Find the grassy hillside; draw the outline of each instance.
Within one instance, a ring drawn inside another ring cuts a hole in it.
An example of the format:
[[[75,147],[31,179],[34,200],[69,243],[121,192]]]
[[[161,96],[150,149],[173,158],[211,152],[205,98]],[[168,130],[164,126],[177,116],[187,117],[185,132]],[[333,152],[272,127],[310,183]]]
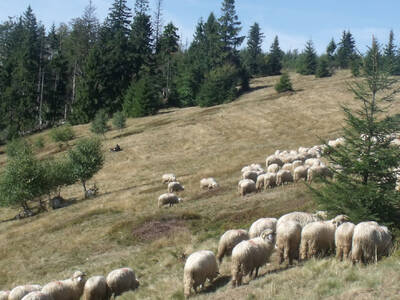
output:
[[[246,228],[259,217],[277,217],[289,211],[316,209],[304,184],[293,185],[241,198],[235,193],[242,166],[252,163],[264,163],[266,156],[278,149],[296,149],[300,146],[311,146],[319,143],[319,138],[339,137],[343,119],[339,104],[354,103],[352,94],[346,89],[346,81],[351,79],[349,73],[339,72],[334,77],[321,79],[291,74],[296,93],[277,95],[273,87],[279,77],[258,78],[252,81],[252,90],[232,103],[210,108],[191,108],[166,110],[153,117],[128,120],[126,129],[107,132],[103,143],[106,159],[105,167],[91,180],[100,188],[100,195],[94,199],[82,200],[82,186],[75,185],[63,190],[62,195],[67,198],[79,198],[75,205],[19,221],[0,223],[0,290],[29,282],[43,284],[51,280],[68,277],[76,269],[84,270],[90,275],[106,274],[114,268],[131,266],[137,273],[142,286],[135,292],[126,294],[120,299],[179,299],[183,297],[182,276],[185,255],[204,248],[216,251],[218,238],[227,229]],[[221,278],[197,298],[228,299],[289,299],[295,297],[302,299],[316,299],[328,297],[335,299],[400,299],[400,258],[395,256],[373,266],[352,268],[348,263],[338,263],[331,259],[310,262],[288,270],[280,269],[274,262],[261,270],[261,277],[238,289],[231,289],[229,259],[221,265]],[[167,190],[161,183],[161,174],[174,172],[185,187],[183,204],[171,208],[157,209],[157,197]],[[48,132],[42,132],[46,145],[38,156],[61,155],[67,147],[61,149],[49,139]],[[200,178],[214,176],[220,184],[220,189],[211,192],[198,190]],[[78,138],[89,135],[89,125],[74,126]],[[16,215],[17,210],[1,208],[0,221]],[[117,143],[123,148],[122,152],[112,153],[106,150]],[[0,166],[6,163],[5,154],[0,154]],[[400,111],[400,106],[394,106],[393,113]]]

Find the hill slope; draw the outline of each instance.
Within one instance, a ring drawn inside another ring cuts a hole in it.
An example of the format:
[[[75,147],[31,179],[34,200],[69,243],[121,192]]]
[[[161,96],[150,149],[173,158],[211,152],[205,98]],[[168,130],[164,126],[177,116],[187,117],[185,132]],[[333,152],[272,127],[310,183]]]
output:
[[[321,79],[307,76],[291,75],[296,93],[277,95],[273,88],[278,77],[253,79],[251,91],[232,103],[210,108],[189,108],[164,111],[153,117],[128,120],[125,130],[108,132],[104,141],[106,160],[104,168],[92,180],[100,189],[100,196],[89,200],[79,200],[77,204],[21,221],[0,223],[0,289],[10,288],[18,284],[32,282],[45,283],[51,280],[67,277],[76,269],[85,270],[89,275],[106,274],[114,268],[129,266],[137,271],[141,284],[139,291],[124,295],[120,299],[141,299],[182,298],[183,256],[201,248],[216,251],[218,238],[225,230],[233,228],[246,228],[259,217],[277,217],[289,211],[315,209],[307,189],[302,183],[242,198],[237,195],[236,188],[242,166],[256,162],[264,164],[265,157],[278,149],[296,149],[300,146],[311,146],[319,143],[319,138],[339,137],[343,119],[339,104],[352,102],[353,95],[347,91],[346,83],[351,77],[347,72],[339,72],[334,77]],[[396,284],[400,279],[399,257],[393,257],[375,266],[351,268],[347,263],[339,264],[330,259],[307,262],[305,266],[281,271],[273,264],[263,269],[261,275],[272,269],[275,273],[264,276],[239,289],[232,290],[229,285],[229,263],[224,262],[221,269],[222,277],[198,298],[225,299],[229,297],[244,299],[272,298],[287,299],[294,295],[303,299],[316,299],[329,296],[343,298],[361,295],[359,299],[394,299],[400,292]],[[184,204],[166,209],[157,209],[157,197],[167,190],[161,183],[161,174],[173,171],[184,185]],[[199,190],[200,178],[214,176],[221,186],[217,191],[205,192]],[[61,149],[48,139],[48,132],[39,134],[46,139],[46,146],[39,156],[55,155]],[[63,190],[62,195],[68,198],[82,198],[82,186],[75,185]],[[89,125],[73,127],[79,137],[89,135]],[[0,209],[0,219],[6,219],[17,213],[11,209]],[[123,152],[111,153],[107,150],[117,143],[123,148]],[[0,156],[0,165],[5,164],[5,154]],[[396,106],[393,112],[400,111]]]

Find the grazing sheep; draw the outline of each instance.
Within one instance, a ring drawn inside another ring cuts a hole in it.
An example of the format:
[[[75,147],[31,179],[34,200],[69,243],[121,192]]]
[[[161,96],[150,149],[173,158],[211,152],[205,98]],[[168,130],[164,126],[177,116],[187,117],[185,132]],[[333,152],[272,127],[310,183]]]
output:
[[[9,295],[10,293],[9,289],[8,291],[0,291],[0,300],[8,300]]]
[[[335,234],[336,228],[346,221],[348,221],[348,217],[344,215],[340,215],[329,221],[319,221],[307,224],[302,230],[301,234],[300,253],[300,257],[302,260],[317,256],[318,255],[324,256],[330,252],[334,250],[335,240]]]
[[[306,225],[312,222],[324,220],[322,219],[326,218],[324,213],[324,215],[323,216],[321,212],[318,212],[314,214],[303,212],[292,212],[281,216],[278,220],[277,225],[278,227],[280,223],[290,221],[294,221],[298,222],[301,226],[302,228]]]
[[[267,169],[267,173],[276,173],[278,172],[280,168],[278,164],[273,164],[269,165]]]
[[[303,165],[303,161],[301,160],[296,160],[292,162],[292,170],[290,171],[294,171],[295,169],[296,168]]]
[[[299,166],[295,168],[293,172],[293,176],[294,182],[298,182],[301,179],[307,180],[308,171],[308,167],[306,166]]]
[[[40,291],[42,288],[42,286],[38,285],[21,285],[12,289],[9,294],[8,299],[11,300],[20,300],[26,295],[32,292],[36,291]]]
[[[160,195],[158,199],[158,207],[160,208],[165,205],[173,206],[174,204],[181,203],[182,201],[182,199],[177,197],[178,196],[172,193],[166,193],[161,195]]]
[[[265,189],[274,187],[275,185],[276,187],[276,173],[266,173],[264,176],[264,187]]]
[[[263,266],[269,259],[274,249],[275,245],[275,233],[272,229],[268,229],[262,233],[260,237],[257,237],[253,239],[243,241],[236,245],[232,251],[232,262],[231,266],[232,282],[233,287],[242,285],[242,278],[248,274],[252,276],[254,269],[255,271],[255,277],[257,277],[259,268]]]
[[[106,278],[103,276],[93,276],[86,281],[84,288],[83,296],[83,300],[109,300],[111,297],[111,290],[107,284]]]
[[[351,252],[353,234],[355,226],[356,225],[350,222],[345,222],[338,227],[335,232],[336,257],[341,261],[345,258],[349,258],[350,250]]]
[[[293,182],[293,177],[290,171],[286,170],[279,170],[276,176],[276,184],[277,186],[289,183],[289,182]]]
[[[84,287],[86,280],[86,274],[80,271],[76,271],[70,279],[59,281],[50,282],[43,287],[42,292],[51,296],[55,300],[79,300],[83,292]]]
[[[134,271],[130,268],[122,268],[111,271],[106,278],[107,284],[110,289],[113,296],[115,297],[120,295],[125,292],[132,290],[132,291],[139,287],[140,284],[135,275]]]
[[[238,185],[239,190],[239,194],[242,196],[244,196],[247,194],[251,193],[256,192],[256,186],[254,181],[250,179],[244,179],[240,181],[239,182],[239,187]]]
[[[277,249],[279,256],[279,263],[280,265],[283,261],[287,261],[289,265],[293,265],[293,259],[299,259],[299,248],[300,244],[302,227],[298,222],[292,221],[288,221],[279,224],[277,228],[277,237],[276,243]]]
[[[277,164],[278,166],[282,166],[283,164],[283,163],[280,157],[279,157],[275,155],[271,155],[267,157],[266,162],[266,167],[267,167],[272,164]]]
[[[274,233],[276,229],[277,219],[275,218],[261,218],[252,223],[250,227],[249,232],[249,236],[251,239],[260,236],[265,230],[270,229],[274,231]]]
[[[257,181],[258,173],[255,171],[247,171],[242,174],[242,179],[250,179],[255,182]]]
[[[201,250],[193,253],[189,256],[185,264],[184,269],[184,277],[183,281],[184,287],[184,294],[186,297],[190,296],[192,287],[195,292],[197,292],[197,287],[201,286],[203,288],[206,280],[209,279],[210,282],[212,282],[214,278],[218,276],[218,267],[215,255],[212,251],[205,250]]]
[[[345,139],[342,137],[341,137],[334,140],[330,140],[328,143],[329,146],[333,148],[340,147],[338,146],[343,146],[345,143]]]
[[[352,260],[353,264],[360,262],[366,263],[375,262],[383,256],[389,255],[389,252],[392,245],[392,238],[391,234],[386,226],[380,226],[375,222],[361,222],[355,226],[353,235],[352,244]]]
[[[23,297],[22,300],[54,300],[54,298],[50,295],[47,294],[40,291],[34,291],[36,292],[32,292]]]
[[[308,158],[310,159],[306,159],[304,163],[305,165],[310,167],[313,166],[317,166],[321,165],[321,161],[317,158]]]
[[[283,164],[291,163],[296,160],[297,160],[298,156],[298,154],[292,154],[288,153],[290,154],[281,155],[279,156]]]
[[[308,152],[310,148],[303,147],[299,147],[298,152],[298,153],[302,154],[300,153],[307,153]]]
[[[253,164],[255,163],[252,164],[248,166],[243,167],[241,170],[242,173],[250,171],[253,171],[257,173],[263,173],[265,172],[263,168],[262,168],[260,164]]]
[[[308,170],[307,180],[310,182],[314,180],[315,180],[316,177],[328,177],[332,178],[332,173],[328,167],[324,166],[320,166],[312,165]]]
[[[256,189],[257,191],[261,191],[263,189],[264,185],[264,179],[266,174],[261,174],[263,175],[259,175],[257,178],[256,185]]]
[[[247,231],[242,229],[232,229],[234,230],[229,230],[224,233],[221,237],[219,241],[218,247],[217,260],[221,263],[224,256],[230,256],[232,252],[232,249],[239,243],[244,240],[248,240],[249,239],[249,235]]]
[[[282,167],[281,169],[284,170],[286,170],[290,172],[292,171],[292,163],[285,163]]]
[[[170,193],[182,191],[184,190],[184,186],[182,186],[179,182],[175,181],[174,182],[170,182],[168,185],[168,193]]]
[[[200,189],[213,189],[218,187],[219,186],[215,179],[211,177],[209,178],[204,178],[200,180]]]
[[[168,174],[166,174],[162,175],[162,183],[164,184],[168,184],[168,183],[176,181],[176,176],[174,174],[170,173]]]

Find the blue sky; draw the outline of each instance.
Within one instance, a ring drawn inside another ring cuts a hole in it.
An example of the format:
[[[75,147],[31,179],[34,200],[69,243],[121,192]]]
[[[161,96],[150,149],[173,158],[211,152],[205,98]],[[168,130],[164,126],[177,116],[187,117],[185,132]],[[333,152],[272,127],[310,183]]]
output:
[[[327,45],[332,37],[338,42],[343,30],[350,30],[356,39],[357,47],[363,52],[370,43],[372,35],[376,36],[381,43],[386,43],[390,29],[394,29],[395,39],[400,33],[400,1],[396,0],[329,0],[284,1],[248,0],[236,0],[236,9],[243,27],[241,35],[247,35],[250,27],[254,22],[258,22],[265,36],[263,49],[268,50],[274,36],[278,35],[281,47],[284,51],[297,48],[301,50],[307,40],[312,39],[318,52],[324,52]],[[37,18],[45,24],[47,28],[54,22],[56,25],[62,22],[67,23],[73,18],[80,16],[90,0],[0,0],[0,22],[6,21],[9,16],[20,16],[30,3]],[[179,28],[183,44],[191,41],[195,26],[202,16],[205,20],[212,11],[219,17],[222,0],[163,0],[163,17],[164,23],[171,21]],[[113,0],[91,0],[97,9],[97,15],[100,20],[104,19]],[[128,5],[133,8],[134,0],[128,0]],[[154,6],[155,0],[150,0],[151,5]],[[400,37],[396,42],[400,43]]]

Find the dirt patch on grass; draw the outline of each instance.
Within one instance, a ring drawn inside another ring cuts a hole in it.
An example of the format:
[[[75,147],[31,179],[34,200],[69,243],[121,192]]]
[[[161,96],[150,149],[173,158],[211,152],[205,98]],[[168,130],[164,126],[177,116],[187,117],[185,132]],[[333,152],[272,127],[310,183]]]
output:
[[[169,236],[178,231],[182,230],[186,227],[183,220],[172,219],[171,220],[161,221],[150,221],[143,224],[139,227],[134,229],[132,232],[132,236],[137,240],[143,242],[153,241],[158,239],[162,237]]]

